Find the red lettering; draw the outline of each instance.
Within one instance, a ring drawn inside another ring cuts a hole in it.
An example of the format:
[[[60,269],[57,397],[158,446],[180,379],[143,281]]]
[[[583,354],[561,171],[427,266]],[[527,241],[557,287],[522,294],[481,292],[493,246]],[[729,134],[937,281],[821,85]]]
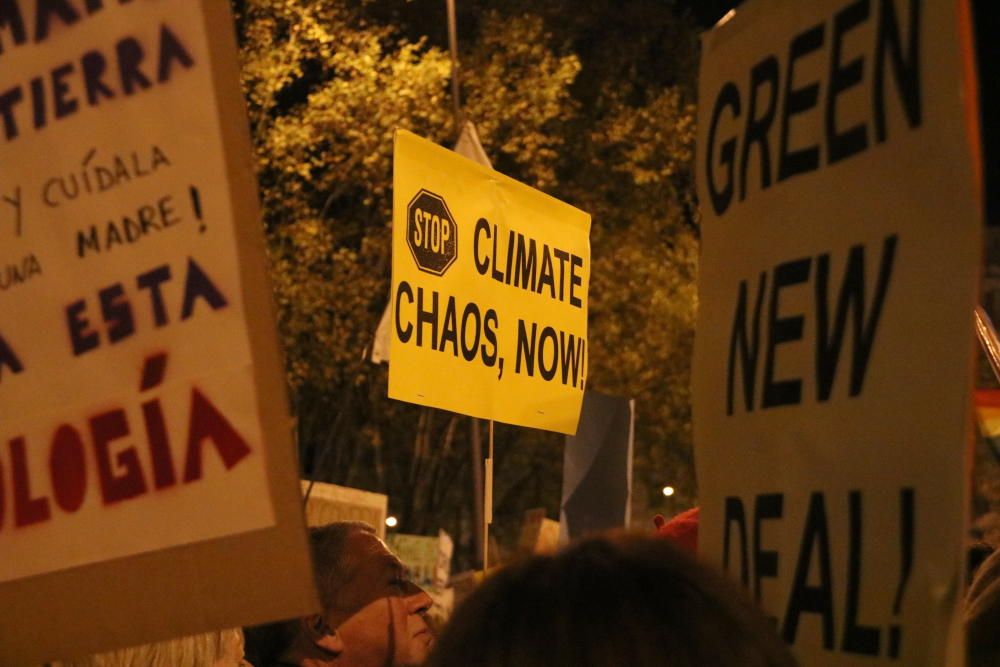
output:
[[[49,460],[49,465],[54,499],[60,508],[67,513],[74,513],[81,507],[85,497],[87,480],[86,473],[86,465],[83,440],[77,430],[68,424],[62,424],[53,437]]]
[[[111,504],[143,494],[147,489],[135,448],[131,446],[116,453],[113,468],[111,458],[110,445],[113,441],[126,437],[130,432],[126,416],[123,410],[115,409],[98,415],[89,419],[104,504]],[[123,471],[117,475],[114,467]]]
[[[48,499],[43,496],[32,498],[30,487],[30,478],[27,464],[26,445],[23,437],[18,437],[9,441],[12,470],[14,502],[15,526],[22,527],[49,520],[51,516]]]
[[[154,484],[157,489],[167,488],[176,484],[176,478],[163,411],[158,400],[142,403],[143,416],[152,459]]]
[[[154,484],[157,489],[165,488],[176,484],[176,476],[164,416],[158,399],[153,399],[142,404],[143,417],[153,465]],[[167,353],[159,353],[147,357],[144,362],[140,384],[140,391],[145,392],[161,384],[165,376],[167,357]]]
[[[207,398],[196,389],[192,389],[191,411],[184,478],[185,483],[202,478],[202,444],[205,439],[212,439],[226,468],[230,469],[250,453],[250,448],[229,422]]]

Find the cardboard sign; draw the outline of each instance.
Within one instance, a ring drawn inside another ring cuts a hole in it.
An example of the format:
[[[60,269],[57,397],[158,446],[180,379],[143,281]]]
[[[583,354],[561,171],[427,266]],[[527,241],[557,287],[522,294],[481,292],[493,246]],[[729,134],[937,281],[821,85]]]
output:
[[[558,548],[560,529],[560,523],[546,517],[546,512],[544,508],[534,508],[525,512],[522,522],[521,531],[516,550],[521,554],[542,554],[555,552]]]
[[[394,160],[392,336],[389,397],[483,418],[566,433],[575,433],[586,379],[587,361],[587,315],[590,262],[588,214],[403,130],[396,132]]]
[[[385,522],[387,515],[388,497],[383,494],[321,482],[301,480],[303,495],[308,494],[306,505],[306,520],[309,527],[319,527],[342,521],[359,521],[371,525],[382,540],[386,537]]]
[[[438,561],[440,541],[439,537],[396,533],[391,533],[387,539],[387,543],[392,551],[406,566],[413,581],[423,586],[429,586],[434,583],[436,578],[435,573]]]
[[[37,661],[308,612],[315,605],[295,476],[281,362],[277,351],[233,35],[233,22],[224,3],[46,3],[25,0],[3,4],[0,73],[0,554],[0,664]],[[273,582],[251,592],[244,582],[265,580]]]
[[[924,665],[961,664],[961,632],[956,611],[961,592],[973,335],[972,326],[981,244],[970,108],[962,90],[971,90],[966,20],[956,12],[962,3],[909,0],[753,0],[704,36],[699,98],[698,189],[704,218],[694,373],[694,430],[701,511],[699,550],[744,585],[775,620],[779,631],[805,665]]]

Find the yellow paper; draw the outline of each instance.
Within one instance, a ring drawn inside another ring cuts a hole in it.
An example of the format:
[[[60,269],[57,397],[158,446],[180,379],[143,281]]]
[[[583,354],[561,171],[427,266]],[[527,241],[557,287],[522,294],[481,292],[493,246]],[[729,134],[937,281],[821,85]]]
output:
[[[588,294],[590,270],[590,215],[403,130],[395,137],[393,228],[392,337],[389,397],[488,419],[571,434],[575,434],[586,380]]]

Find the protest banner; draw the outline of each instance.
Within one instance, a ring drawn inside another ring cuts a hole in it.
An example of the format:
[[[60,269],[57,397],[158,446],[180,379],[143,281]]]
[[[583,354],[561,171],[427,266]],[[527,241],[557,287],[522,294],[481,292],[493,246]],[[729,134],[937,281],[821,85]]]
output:
[[[440,541],[439,536],[430,536],[393,533],[388,536],[386,541],[393,553],[406,565],[411,580],[422,586],[430,586],[436,581],[435,573],[438,560]]]
[[[559,522],[547,518],[545,508],[536,508],[525,511],[522,521],[521,529],[517,545],[517,551],[520,555],[554,553],[558,548],[560,529]],[[498,550],[491,549],[495,554]]]
[[[563,545],[592,533],[599,533],[628,526],[630,517],[634,427],[634,400],[587,390],[584,397],[579,427],[575,436],[567,436],[564,454],[559,543]]]
[[[454,151],[460,155],[488,168],[493,168],[481,144],[474,124],[467,120],[463,123],[459,137],[454,147]],[[372,344],[370,358],[371,362],[376,364],[389,361],[389,350],[391,342],[391,323],[392,305],[391,295],[379,321]]]
[[[0,665],[34,662],[306,613],[316,608],[300,502],[280,355],[277,348],[233,28],[227,2],[116,3],[19,1],[0,5],[0,448]]]
[[[396,132],[394,156],[392,331],[389,397],[482,418],[566,433],[575,433],[585,384],[587,364],[587,312],[590,263],[589,240],[590,218],[586,213],[403,130]]]
[[[805,665],[963,665],[959,606],[967,505],[973,339],[972,321],[981,251],[974,89],[965,3],[910,0],[751,0],[704,37],[700,77],[697,178],[703,216],[698,323],[694,365],[694,436],[701,511],[699,550],[740,582],[775,620],[780,633]]]
[[[388,495],[328,483],[302,480],[301,485],[303,494],[306,498],[306,519],[308,527],[319,527],[342,521],[359,521],[370,524],[381,539],[386,538],[385,521],[387,516]]]

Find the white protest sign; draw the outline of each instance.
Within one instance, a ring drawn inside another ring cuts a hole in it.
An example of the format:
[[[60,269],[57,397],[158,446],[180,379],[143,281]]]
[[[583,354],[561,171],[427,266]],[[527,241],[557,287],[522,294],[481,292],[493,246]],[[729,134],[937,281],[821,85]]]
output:
[[[0,550],[1,664],[130,643],[308,610],[313,599],[276,341],[256,207],[255,186],[239,88],[232,20],[225,2],[16,1],[0,3]],[[283,569],[282,583],[264,601],[230,590],[226,602],[214,587],[259,570]],[[34,625],[54,589],[61,590],[59,609],[71,619],[49,613],[44,643]],[[173,587],[180,605],[155,595],[163,586]],[[149,582],[144,590],[123,587],[132,576]],[[252,553],[254,564],[233,557]]]
[[[694,437],[701,499],[700,551],[743,583],[776,621],[778,630],[805,665],[936,664],[962,664],[956,609],[960,598],[966,494],[965,457],[971,385],[972,325],[981,243],[974,163],[975,130],[966,122],[972,81],[963,61],[967,25],[959,3],[912,0],[753,0],[704,36],[699,95],[698,188],[703,214],[703,241],[694,372]]]

